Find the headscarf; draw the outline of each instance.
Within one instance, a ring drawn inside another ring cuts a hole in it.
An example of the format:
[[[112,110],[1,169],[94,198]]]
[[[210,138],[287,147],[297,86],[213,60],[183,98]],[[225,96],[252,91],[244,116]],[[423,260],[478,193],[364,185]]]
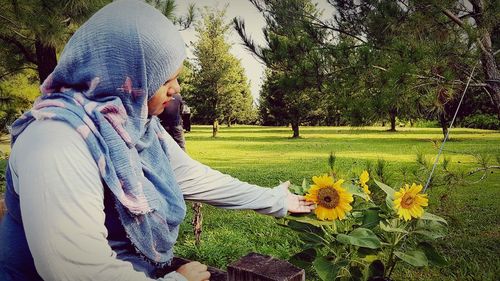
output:
[[[147,259],[160,264],[170,262],[173,255],[172,250],[178,234],[178,228],[185,215],[186,208],[181,191],[174,177],[167,152],[166,133],[156,117],[148,116],[147,102],[167,79],[171,77],[181,65],[186,56],[184,43],[179,32],[171,22],[152,6],[139,1],[125,0],[111,3],[100,10],[78,29],[64,48],[57,66],[41,86],[42,95],[36,100],[32,109],[21,116],[12,126],[12,145],[25,128],[35,120],[56,120],[66,122],[83,137],[98,167],[102,180],[114,196],[120,219],[133,245]]]

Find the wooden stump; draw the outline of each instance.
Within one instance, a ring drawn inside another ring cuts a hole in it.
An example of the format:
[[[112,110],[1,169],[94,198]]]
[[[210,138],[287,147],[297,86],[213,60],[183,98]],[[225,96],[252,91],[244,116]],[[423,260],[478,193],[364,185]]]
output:
[[[228,281],[305,281],[305,270],[296,267],[288,262],[271,257],[255,253],[251,253],[228,266]]]

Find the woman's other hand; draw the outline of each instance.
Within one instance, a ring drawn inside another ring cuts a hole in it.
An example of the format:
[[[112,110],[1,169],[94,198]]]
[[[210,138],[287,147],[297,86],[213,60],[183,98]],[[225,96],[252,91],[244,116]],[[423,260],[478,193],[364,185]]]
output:
[[[179,274],[183,275],[188,281],[208,281],[210,277],[210,273],[207,270],[207,266],[196,261],[192,262],[190,262],[183,265],[176,270]]]
[[[308,213],[315,209],[314,203],[306,201],[304,196],[300,196],[292,193],[289,190],[290,182],[288,181],[282,184],[286,187],[287,193],[287,203],[288,211],[291,213]]]

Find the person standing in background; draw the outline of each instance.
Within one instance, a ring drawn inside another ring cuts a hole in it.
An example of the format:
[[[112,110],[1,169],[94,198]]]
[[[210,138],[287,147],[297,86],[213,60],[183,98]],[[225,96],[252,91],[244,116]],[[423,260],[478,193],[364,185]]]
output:
[[[165,129],[172,137],[179,146],[185,151],[185,140],[183,132],[183,127],[182,123],[181,112],[183,112],[183,101],[181,96],[179,93],[175,93],[170,100],[162,113],[158,115],[162,125]]]
[[[190,107],[186,104],[184,103],[182,110],[182,124],[185,132],[190,132],[191,128],[191,119],[190,121],[191,115],[191,111]]]

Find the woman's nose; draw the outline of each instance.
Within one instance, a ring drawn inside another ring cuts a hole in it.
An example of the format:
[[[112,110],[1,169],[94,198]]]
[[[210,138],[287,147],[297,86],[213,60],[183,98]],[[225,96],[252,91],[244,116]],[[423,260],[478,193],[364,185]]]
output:
[[[181,89],[180,85],[179,84],[177,78],[175,81],[175,85],[174,83],[173,87],[176,93],[180,93]]]

